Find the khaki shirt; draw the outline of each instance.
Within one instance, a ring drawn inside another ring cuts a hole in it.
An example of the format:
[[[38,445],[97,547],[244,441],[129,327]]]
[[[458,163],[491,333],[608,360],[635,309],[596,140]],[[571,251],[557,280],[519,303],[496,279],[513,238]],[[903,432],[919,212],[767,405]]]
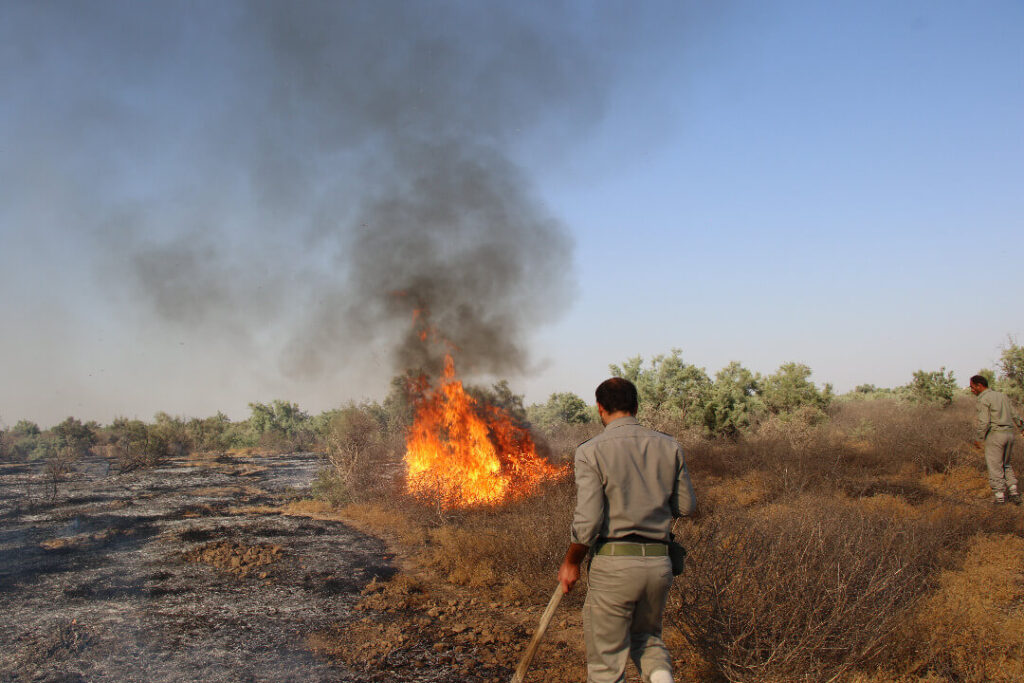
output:
[[[977,426],[975,436],[978,441],[984,440],[991,431],[1003,431],[1012,430],[1016,424],[1020,424],[1020,419],[1015,414],[1009,400],[1004,394],[990,389],[987,389],[977,396]]]
[[[577,501],[571,532],[571,542],[592,546],[600,538],[621,538],[630,534],[637,534],[655,540],[668,541],[673,518],[693,513],[696,503],[681,447],[672,437],[641,426],[635,417],[624,417],[611,421],[602,433],[579,446],[575,455],[575,476],[577,488]]]

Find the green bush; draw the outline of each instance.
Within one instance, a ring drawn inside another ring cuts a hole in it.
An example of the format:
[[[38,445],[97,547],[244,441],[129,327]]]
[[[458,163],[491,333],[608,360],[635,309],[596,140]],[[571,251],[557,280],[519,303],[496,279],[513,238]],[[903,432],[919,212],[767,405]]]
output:
[[[886,398],[891,399],[896,397],[896,392],[890,388],[882,388],[872,384],[862,384],[857,386],[851,391],[836,397],[838,400],[849,401],[864,401],[882,399]]]
[[[189,452],[191,445],[184,421],[180,418],[173,418],[163,413],[157,413],[153,426],[136,419],[116,418],[107,428],[107,456],[116,461],[119,471],[125,472],[144,467],[158,466],[173,457],[180,457]]]
[[[823,410],[829,406],[833,397],[831,385],[826,384],[822,391],[809,379],[813,371],[806,365],[792,362],[781,365],[777,372],[767,377],[763,383],[763,398],[766,406],[774,414],[789,413],[801,408],[808,407]]]
[[[32,458],[42,438],[40,429],[36,423],[26,420],[21,420],[3,434],[3,444],[5,456],[13,460],[22,461]]]
[[[231,430],[232,424],[229,418],[221,411],[212,416],[205,418],[192,418],[185,425],[185,432],[191,444],[192,448],[198,451],[223,451],[232,447]]]
[[[1001,378],[999,388],[1012,398],[1019,403],[1024,403],[1024,348],[1011,341],[1007,347],[1003,349],[999,365]]]
[[[944,366],[937,371],[927,371],[921,370],[914,372],[912,381],[900,389],[901,395],[914,402],[923,403],[935,403],[947,406],[951,404],[958,388],[953,372],[947,371]]]
[[[274,400],[271,404],[249,403],[251,414],[248,422],[250,431],[259,446],[275,451],[306,450],[314,444],[314,433],[309,414],[300,409],[297,404],[281,400]]]
[[[760,398],[761,378],[734,361],[717,373],[704,408],[704,426],[711,433],[717,435],[735,436],[758,420],[766,411],[765,402]]]
[[[186,455],[193,450],[193,442],[188,432],[187,425],[182,417],[173,417],[163,412],[158,412],[154,417],[154,423],[149,429],[149,437],[152,450],[160,453],[162,460]]]
[[[493,384],[490,389],[477,386],[465,386],[467,393],[475,399],[479,405],[489,405],[501,409],[517,423],[525,424],[527,420],[527,412],[523,402],[523,396],[512,391],[506,379]]]
[[[708,434],[734,437],[769,413],[782,415],[809,408],[820,412],[828,407],[833,397],[831,385],[826,384],[822,390],[809,380],[812,371],[808,366],[796,363],[783,364],[774,375],[764,378],[734,361],[717,373],[713,382],[703,369],[684,362],[678,349],[674,349],[669,356],[657,355],[645,369],[641,356],[631,358],[621,366],[610,365],[613,375],[629,379],[637,385],[640,401],[640,420],[659,429],[676,432],[688,428],[701,428]]]
[[[527,419],[530,424],[545,431],[549,431],[560,425],[583,424],[593,421],[593,416],[587,403],[577,395],[571,392],[551,393],[547,402],[540,404],[533,404],[527,408]]]
[[[647,422],[650,415],[668,412],[680,414],[686,426],[703,426],[705,422],[705,407],[713,384],[704,369],[685,362],[682,358],[680,349],[673,349],[670,355],[658,355],[651,360],[650,367],[644,368],[642,357],[638,356],[629,359],[621,367],[613,364],[608,367],[612,375],[630,380],[637,386],[640,403],[641,419]]]
[[[96,443],[97,437],[93,424],[84,424],[79,420],[73,417],[69,417],[51,429],[51,433],[56,441],[57,448],[64,450],[67,456],[73,459],[86,455],[91,447]]]

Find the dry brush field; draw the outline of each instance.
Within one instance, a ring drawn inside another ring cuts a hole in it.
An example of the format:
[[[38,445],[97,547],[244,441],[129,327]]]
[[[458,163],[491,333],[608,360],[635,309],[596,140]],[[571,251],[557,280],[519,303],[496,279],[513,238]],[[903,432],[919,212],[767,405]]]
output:
[[[327,462],[315,455],[195,454],[119,475],[105,470],[102,457],[81,461],[55,501],[41,494],[46,480],[28,464],[6,464],[0,472],[0,614],[0,636],[9,646],[0,651],[0,681],[183,680],[507,681],[555,584],[555,572],[567,543],[574,491],[570,477],[548,483],[527,499],[492,507],[453,511],[412,499],[403,492],[401,437],[362,435],[359,458],[345,461],[348,490],[340,493],[329,469],[310,490],[315,471]],[[827,420],[810,413],[770,419],[736,439],[712,438],[667,424],[684,446],[700,504],[696,517],[676,522],[675,532],[690,550],[689,565],[671,592],[665,636],[676,660],[678,681],[851,681],[856,683],[1024,681],[1024,509],[991,506],[981,455],[968,445],[973,403],[963,398],[946,408],[881,400],[833,402]],[[583,589],[563,601],[527,680],[556,682],[585,680],[580,613]],[[591,424],[554,427],[541,445],[557,462],[570,460],[574,446],[599,428]]]
[[[974,401],[962,397],[947,408],[882,400],[834,402],[827,421],[813,415],[773,418],[737,440],[709,439],[693,431],[679,431],[699,500],[698,516],[676,522],[675,532],[690,550],[689,565],[672,590],[665,631],[682,681],[853,681],[860,682],[1024,681],[1024,509],[992,505],[981,454],[969,445]],[[410,562],[394,581],[381,584],[375,605],[396,630],[416,639],[418,618],[444,613],[447,600],[479,603],[478,613],[455,610],[448,622],[459,633],[529,633],[555,583],[555,572],[567,543],[574,491],[570,479],[548,485],[538,495],[497,508],[445,513],[402,497],[397,479],[390,491],[371,490],[340,511],[364,529],[385,537]],[[584,680],[579,591],[564,603],[542,647],[531,676],[538,681]],[[549,433],[549,446],[557,457],[570,458],[574,446],[598,428],[587,424]],[[514,663],[522,639],[494,643],[500,662]]]

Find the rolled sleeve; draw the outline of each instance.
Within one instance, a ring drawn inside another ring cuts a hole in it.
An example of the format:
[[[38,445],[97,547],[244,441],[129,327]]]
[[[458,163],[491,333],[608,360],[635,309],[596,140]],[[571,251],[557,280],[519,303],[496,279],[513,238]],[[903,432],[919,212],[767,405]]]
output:
[[[577,451],[575,462],[575,478],[577,489],[577,501],[571,531],[571,542],[592,546],[598,537],[605,510],[605,498],[600,473]]]

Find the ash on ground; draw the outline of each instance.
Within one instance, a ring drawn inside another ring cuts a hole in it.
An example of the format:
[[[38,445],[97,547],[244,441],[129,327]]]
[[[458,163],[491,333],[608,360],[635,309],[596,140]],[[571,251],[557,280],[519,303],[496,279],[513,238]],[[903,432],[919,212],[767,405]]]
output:
[[[0,464],[0,643],[0,681],[363,681],[380,680],[451,681],[468,679],[450,665],[452,658],[431,649],[429,658],[417,657],[404,670],[402,653],[392,653],[389,672],[348,664],[344,656],[324,656],[323,635],[367,630],[366,611],[356,609],[366,585],[391,578],[396,570],[384,544],[337,521],[281,513],[283,508],[302,497],[322,462],[313,453],[282,456],[190,456],[153,469],[116,474],[101,459],[83,460],[51,501],[42,472],[29,464]]]

